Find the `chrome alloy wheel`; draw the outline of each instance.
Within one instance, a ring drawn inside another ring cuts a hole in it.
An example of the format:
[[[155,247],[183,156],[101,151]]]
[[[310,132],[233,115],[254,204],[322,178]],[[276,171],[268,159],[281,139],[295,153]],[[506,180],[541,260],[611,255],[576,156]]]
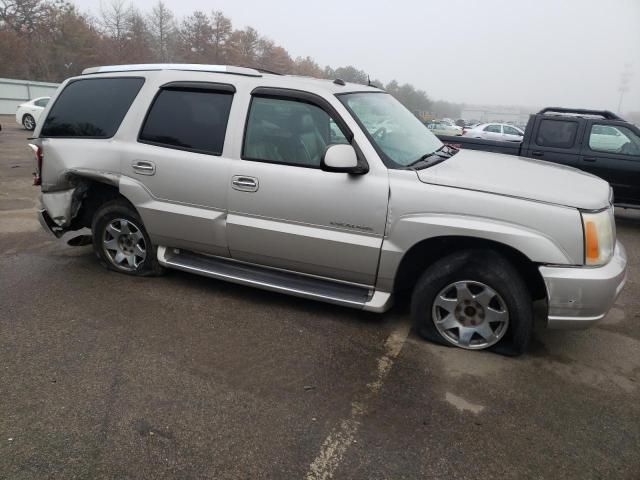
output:
[[[509,323],[509,314],[506,304],[500,295],[490,287],[480,282],[467,280],[452,283],[443,288],[434,299],[432,310],[432,319],[439,333],[450,343],[461,348],[478,350],[487,348],[497,343],[507,331]]]
[[[35,127],[35,122],[32,116],[28,115],[25,115],[23,119],[23,126],[28,130],[33,130]]]
[[[135,270],[146,260],[147,248],[144,236],[139,228],[129,220],[118,218],[111,221],[105,229],[103,234],[102,245],[107,257],[115,267],[122,270],[129,271]]]

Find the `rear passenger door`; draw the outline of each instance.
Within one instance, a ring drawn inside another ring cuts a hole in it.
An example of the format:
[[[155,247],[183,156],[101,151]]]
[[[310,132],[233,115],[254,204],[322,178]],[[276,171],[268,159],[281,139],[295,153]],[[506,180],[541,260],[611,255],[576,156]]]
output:
[[[321,159],[328,145],[339,143],[351,143],[352,133],[327,100],[302,92],[279,89],[256,89],[252,98],[245,129],[241,159],[234,160],[229,181],[229,210],[227,228],[230,251],[233,258],[253,263],[360,284],[374,285],[384,231],[389,190],[386,170],[374,169],[362,175],[322,171],[320,167]]]
[[[577,118],[562,117],[550,118],[541,114],[536,120],[534,133],[531,137],[527,150],[523,152],[524,156],[540,159],[581,168],[580,159],[581,142],[584,128],[584,122]]]
[[[196,82],[172,82],[161,87],[150,106],[139,133],[137,141],[124,155],[121,166],[122,173],[144,188],[148,195],[142,198],[136,206],[154,243],[171,247],[178,247],[228,257],[228,250],[225,231],[227,184],[229,161],[223,154],[227,125],[235,88],[228,84]]]
[[[614,198],[616,203],[629,203],[640,204],[640,133],[630,125],[623,122],[608,122],[604,124],[596,120],[590,120],[587,129],[588,133],[582,151],[582,168],[608,181],[614,189]]]

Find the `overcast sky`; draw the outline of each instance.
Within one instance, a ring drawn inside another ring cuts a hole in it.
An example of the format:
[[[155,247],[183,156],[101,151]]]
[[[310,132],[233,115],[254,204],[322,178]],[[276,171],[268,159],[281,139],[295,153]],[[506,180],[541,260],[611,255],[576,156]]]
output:
[[[394,0],[215,0],[165,0],[166,5],[180,17],[197,10],[221,9],[233,22],[235,28],[251,26],[287,49],[292,57],[310,55],[322,66],[354,65],[386,83],[392,79],[411,83],[427,92],[433,98],[467,103],[535,106],[560,106],[617,109],[621,76],[626,64],[630,64],[632,78],[623,102],[623,111],[640,111],[640,0]],[[81,10],[99,11],[100,0],[74,0]],[[136,5],[142,10],[149,10],[156,0],[136,0]]]

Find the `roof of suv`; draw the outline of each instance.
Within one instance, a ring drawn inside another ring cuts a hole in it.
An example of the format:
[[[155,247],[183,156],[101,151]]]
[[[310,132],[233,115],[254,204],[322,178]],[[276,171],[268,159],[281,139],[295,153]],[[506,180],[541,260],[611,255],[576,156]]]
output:
[[[122,65],[91,67],[83,70],[82,75],[89,75],[115,73],[137,72],[172,71],[190,72],[197,75],[202,73],[235,75],[243,77],[247,80],[253,78],[267,80],[269,82],[255,82],[262,84],[267,83],[271,86],[276,86],[281,88],[323,90],[333,93],[341,93],[361,91],[381,92],[379,88],[353,83],[347,83],[341,80],[329,80],[291,75],[282,75],[257,69],[226,65],[182,64],[133,64],[131,65]]]

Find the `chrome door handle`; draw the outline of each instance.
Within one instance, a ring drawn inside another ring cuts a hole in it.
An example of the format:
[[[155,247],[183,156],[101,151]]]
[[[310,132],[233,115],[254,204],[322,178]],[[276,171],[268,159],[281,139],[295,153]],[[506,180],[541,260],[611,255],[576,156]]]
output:
[[[155,175],[155,163],[148,161],[137,161],[132,164],[133,170],[137,173],[144,175]]]
[[[239,191],[252,192],[256,192],[258,189],[258,181],[255,177],[241,176],[236,175],[232,177],[232,188]]]

